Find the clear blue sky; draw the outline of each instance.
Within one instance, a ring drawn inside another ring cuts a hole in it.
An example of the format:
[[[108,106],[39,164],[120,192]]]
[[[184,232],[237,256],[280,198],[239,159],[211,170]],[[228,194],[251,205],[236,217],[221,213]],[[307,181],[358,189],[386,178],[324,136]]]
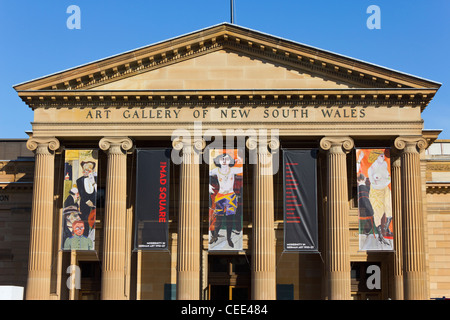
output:
[[[130,0],[126,1],[104,0],[0,0],[0,138],[26,138],[25,130],[30,132],[34,114],[18,97],[12,86],[30,80],[144,46],[225,22],[230,22],[230,0],[173,0],[169,1],[143,0]],[[443,129],[439,139],[450,139],[450,28],[450,0],[317,0],[313,1],[293,0],[235,0],[235,23],[241,26],[330,51],[442,83],[442,87],[422,115],[425,122],[425,129]],[[381,10],[381,29],[368,30],[366,22],[371,15],[365,12],[370,5],[377,5]],[[67,29],[66,22],[70,15],[66,11],[70,5],[77,5],[81,10],[81,29]]]

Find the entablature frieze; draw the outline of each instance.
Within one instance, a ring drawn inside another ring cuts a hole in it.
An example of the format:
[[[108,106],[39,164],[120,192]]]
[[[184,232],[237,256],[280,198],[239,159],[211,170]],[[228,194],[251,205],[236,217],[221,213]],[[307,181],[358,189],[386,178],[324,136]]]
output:
[[[268,128],[280,128],[280,135],[316,135],[327,131],[344,135],[357,133],[363,135],[378,135],[381,130],[390,134],[415,135],[422,132],[423,126],[421,111],[433,94],[432,90],[401,89],[387,90],[331,89],[333,90],[245,90],[143,91],[119,91],[47,92],[43,95],[40,91],[24,93],[24,99],[37,102],[30,102],[34,107],[33,132],[38,135],[91,135],[103,130],[107,134],[119,132],[126,135],[130,132],[138,136],[154,135],[161,136],[169,134],[175,128],[188,128],[198,121],[206,128],[218,128],[222,130],[229,128],[259,128],[262,124]]]
[[[215,123],[207,122],[199,122],[202,128],[200,134],[213,130],[224,138],[231,130],[232,136],[248,136],[247,131],[257,131],[263,127],[270,135],[271,130],[276,130],[279,137],[290,137],[303,140],[330,134],[335,135],[347,135],[361,138],[365,140],[378,140],[382,137],[394,137],[398,135],[419,135],[423,128],[423,124],[420,120],[402,123],[394,122],[377,122],[350,123],[316,122],[312,123],[302,122],[270,122],[266,123],[256,122]],[[186,129],[194,136],[196,123],[191,122],[127,123],[69,123],[32,123],[34,137],[51,135],[74,139],[90,139],[94,137],[127,135],[139,139],[160,138],[171,137],[175,129]]]
[[[63,124],[95,127],[95,125],[135,125],[139,126],[147,124],[159,126],[169,125],[189,127],[199,122],[210,127],[219,126],[240,127],[252,125],[278,126],[287,128],[300,125],[304,126],[322,124],[335,127],[344,126],[348,127],[355,126],[371,128],[389,127],[393,125],[401,126],[405,124],[422,124],[420,110],[413,107],[405,107],[399,112],[399,108],[387,107],[282,107],[275,106],[265,107],[206,107],[197,106],[189,108],[165,107],[147,107],[65,108],[44,108],[36,109],[33,125],[48,124],[59,125]]]

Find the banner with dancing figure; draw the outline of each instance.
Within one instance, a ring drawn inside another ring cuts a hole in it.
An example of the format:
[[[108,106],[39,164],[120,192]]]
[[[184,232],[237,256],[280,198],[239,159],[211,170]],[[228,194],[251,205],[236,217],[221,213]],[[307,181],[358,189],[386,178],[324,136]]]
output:
[[[243,219],[242,215],[243,195],[243,166],[244,152],[240,149],[211,149],[209,155],[209,251],[222,251],[243,250]]]
[[[359,249],[363,251],[388,251],[393,250],[393,227],[392,214],[390,160],[390,149],[356,149],[356,159],[358,203],[359,221]]]
[[[98,150],[77,150],[69,149],[65,151],[64,177],[63,198],[62,238],[61,245],[62,250],[72,251],[73,250],[95,250],[95,228],[97,197],[97,181],[98,159]]]

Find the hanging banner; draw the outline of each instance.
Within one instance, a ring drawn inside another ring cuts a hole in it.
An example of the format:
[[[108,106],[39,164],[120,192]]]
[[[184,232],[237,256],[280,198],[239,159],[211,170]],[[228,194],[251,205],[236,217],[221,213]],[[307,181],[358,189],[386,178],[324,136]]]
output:
[[[95,250],[95,228],[97,197],[97,180],[98,158],[98,150],[65,150],[64,178],[63,197],[62,241],[61,242],[62,250]]]
[[[137,149],[136,186],[135,223],[135,249],[142,250],[168,250],[168,242],[169,211],[170,171],[170,149]]]
[[[211,149],[209,155],[209,251],[218,251],[243,250],[243,218],[242,214],[243,200],[243,164],[244,154],[243,150],[237,149]]]
[[[357,173],[358,208],[359,216],[359,249],[364,251],[375,250],[393,250],[393,232],[392,217],[391,194],[390,155],[390,149],[356,149]]]
[[[317,214],[316,173],[317,149],[283,149],[283,170],[284,210],[284,249],[287,251],[301,251],[314,252],[318,251],[318,227]]]

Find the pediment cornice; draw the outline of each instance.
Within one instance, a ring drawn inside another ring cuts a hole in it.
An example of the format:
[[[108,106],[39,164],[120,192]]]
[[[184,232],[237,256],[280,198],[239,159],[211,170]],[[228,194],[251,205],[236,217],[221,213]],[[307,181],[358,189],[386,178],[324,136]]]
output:
[[[216,26],[111,57],[14,86],[17,91],[27,91],[93,90],[100,85],[119,80],[213,52],[220,50],[227,50],[268,61],[289,68],[301,70],[351,84],[360,88],[377,88],[381,89],[394,88],[402,89],[409,88],[439,88],[440,84],[333,53],[230,24],[225,23]]]

